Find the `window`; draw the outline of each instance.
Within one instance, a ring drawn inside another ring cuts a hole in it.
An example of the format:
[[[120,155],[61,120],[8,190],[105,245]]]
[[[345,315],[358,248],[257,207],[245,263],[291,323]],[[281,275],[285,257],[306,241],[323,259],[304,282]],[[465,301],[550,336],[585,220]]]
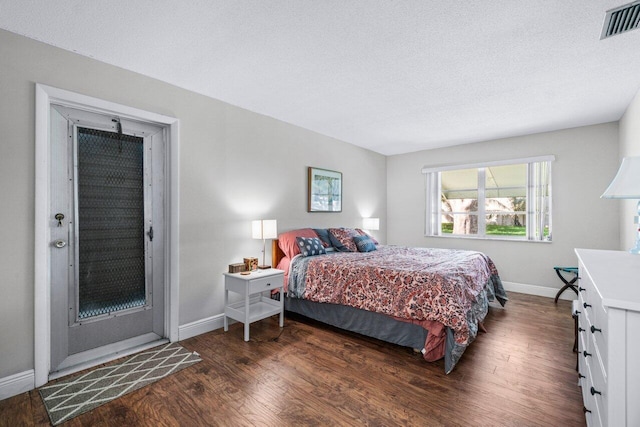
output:
[[[478,164],[433,167],[426,167],[422,171],[426,178],[426,236],[437,236],[485,238],[537,241],[551,241],[551,164],[553,156],[531,158]]]

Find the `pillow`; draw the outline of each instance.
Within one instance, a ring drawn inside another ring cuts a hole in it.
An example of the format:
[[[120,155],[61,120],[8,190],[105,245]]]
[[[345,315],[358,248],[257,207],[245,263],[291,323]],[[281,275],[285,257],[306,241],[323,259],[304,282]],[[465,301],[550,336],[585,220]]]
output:
[[[356,252],[357,248],[353,240],[354,236],[355,237],[361,236],[358,232],[352,229],[344,228],[329,228],[328,230],[332,244],[338,251],[345,252]]]
[[[372,240],[375,245],[378,245],[379,243],[374,237],[367,233],[363,230],[358,228],[356,228],[356,231],[360,234],[368,237]]]
[[[286,257],[291,258],[300,253],[298,245],[296,241],[296,237],[318,237],[316,233],[310,228],[306,228],[302,229],[292,230],[291,231],[280,234],[278,238],[278,245],[285,255]]]
[[[296,237],[296,239],[300,252],[304,257],[325,254],[326,252],[321,240],[316,237],[311,238],[303,237]]]
[[[356,245],[358,251],[361,252],[366,252],[375,251],[376,249],[375,243],[374,243],[372,239],[367,236],[358,236],[353,238],[353,240]]]
[[[329,233],[327,229],[313,229],[316,233],[322,242],[324,247],[327,248],[332,246]]]

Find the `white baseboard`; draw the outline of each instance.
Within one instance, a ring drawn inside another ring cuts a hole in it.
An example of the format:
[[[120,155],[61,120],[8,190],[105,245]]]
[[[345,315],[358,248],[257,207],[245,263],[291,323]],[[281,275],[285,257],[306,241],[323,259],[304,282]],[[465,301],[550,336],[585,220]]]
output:
[[[544,286],[507,282],[503,281],[503,286],[508,293],[510,291],[515,292],[546,297],[555,298],[555,296],[559,290],[559,288],[553,288]],[[559,299],[566,300],[573,300],[577,298],[576,294],[571,289],[567,289],[560,295]]]
[[[179,326],[179,340],[183,340],[221,328],[224,326],[224,313],[218,315],[199,320],[183,325]]]
[[[35,370],[30,370],[2,378],[0,378],[0,400],[2,400],[34,389],[35,379]]]

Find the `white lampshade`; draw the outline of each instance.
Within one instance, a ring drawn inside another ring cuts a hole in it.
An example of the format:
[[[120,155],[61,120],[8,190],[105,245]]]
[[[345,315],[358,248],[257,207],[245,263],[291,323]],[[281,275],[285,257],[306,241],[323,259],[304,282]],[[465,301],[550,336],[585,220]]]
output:
[[[252,238],[257,239],[273,239],[277,238],[277,220],[253,220],[252,223]]]
[[[374,230],[379,230],[379,218],[363,218],[363,229],[367,230],[371,230],[376,231]]]
[[[639,199],[637,206],[637,214],[634,219],[634,224],[640,224],[640,156],[636,157],[624,157],[616,175],[611,183],[601,197],[613,199]],[[640,254],[640,229],[638,225],[634,226],[636,242],[635,246],[628,251],[633,254]]]
[[[624,157],[616,175],[610,185],[602,195],[601,198],[622,199],[640,199],[640,157]]]
[[[252,239],[259,239],[263,240],[263,248],[262,252],[263,256],[263,260],[262,264],[257,267],[260,269],[268,269],[270,266],[265,263],[266,251],[266,239],[273,239],[277,238],[277,220],[253,220],[252,223]]]

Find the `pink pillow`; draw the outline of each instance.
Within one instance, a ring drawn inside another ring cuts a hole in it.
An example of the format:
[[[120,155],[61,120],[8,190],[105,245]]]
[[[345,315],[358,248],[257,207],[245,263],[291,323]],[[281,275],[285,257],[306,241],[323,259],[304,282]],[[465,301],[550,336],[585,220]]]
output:
[[[296,237],[318,238],[318,236],[313,229],[309,228],[304,228],[290,231],[280,234],[278,238],[278,244],[281,250],[282,250],[286,257],[291,258],[300,253],[298,245],[296,241]]]
[[[353,242],[353,237],[357,237],[361,235],[356,230],[347,228],[330,228],[329,231],[348,251],[354,252],[358,251],[357,247],[354,241]]]

